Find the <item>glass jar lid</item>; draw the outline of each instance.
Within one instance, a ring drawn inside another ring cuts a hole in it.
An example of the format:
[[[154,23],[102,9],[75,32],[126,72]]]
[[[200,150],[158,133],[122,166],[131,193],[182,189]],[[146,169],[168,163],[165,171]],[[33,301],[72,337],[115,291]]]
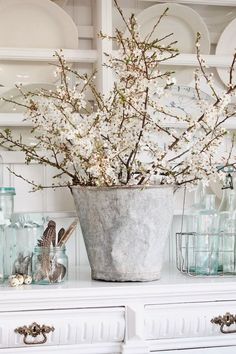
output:
[[[31,228],[39,227],[43,226],[46,220],[45,216],[41,213],[34,213],[16,212],[18,213],[13,213],[11,217],[11,225],[12,227],[21,228]]]
[[[45,247],[39,246],[35,246],[34,251],[36,253],[50,252],[55,253],[63,252],[63,254],[66,250],[66,246],[64,245],[60,246],[55,246]]]
[[[0,195],[14,195],[16,194],[15,189],[16,188],[10,187],[0,187]]]

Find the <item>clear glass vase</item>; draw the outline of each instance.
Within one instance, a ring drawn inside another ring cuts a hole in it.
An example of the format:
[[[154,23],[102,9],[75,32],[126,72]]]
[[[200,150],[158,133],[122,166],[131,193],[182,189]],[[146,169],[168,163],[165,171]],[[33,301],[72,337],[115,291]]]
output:
[[[5,233],[6,240],[5,241],[5,254],[4,269],[5,277],[14,274],[23,274],[32,275],[32,261],[33,251],[38,239],[40,239],[43,233],[45,219],[41,213],[14,213],[12,216],[10,225],[6,228]]]

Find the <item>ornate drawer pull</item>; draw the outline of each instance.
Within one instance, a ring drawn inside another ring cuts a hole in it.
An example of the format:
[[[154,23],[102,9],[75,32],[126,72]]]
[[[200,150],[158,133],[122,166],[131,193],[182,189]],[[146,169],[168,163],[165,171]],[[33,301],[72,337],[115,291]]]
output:
[[[214,323],[220,325],[220,331],[225,334],[234,333],[236,333],[236,328],[232,330],[228,329],[228,330],[223,328],[226,327],[230,327],[231,325],[236,323],[236,315],[233,315],[228,312],[223,316],[219,316],[212,319],[211,318],[211,323]]]
[[[46,334],[54,331],[54,327],[52,327],[44,325],[41,326],[35,322],[28,326],[19,327],[14,330],[17,333],[24,336],[24,338],[23,340],[25,344],[30,345],[37,344],[41,344],[46,343],[47,339],[47,338]],[[36,338],[37,336],[41,336],[44,337],[40,340],[36,342],[32,342],[27,340],[28,336],[29,336]]]

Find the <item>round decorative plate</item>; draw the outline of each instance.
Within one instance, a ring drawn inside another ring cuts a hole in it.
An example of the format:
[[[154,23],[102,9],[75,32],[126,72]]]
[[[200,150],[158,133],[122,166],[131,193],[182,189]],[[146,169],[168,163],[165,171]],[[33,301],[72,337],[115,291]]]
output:
[[[230,22],[221,35],[216,48],[216,54],[219,55],[232,55],[232,59],[233,59],[233,55],[235,51],[236,47],[236,18],[231,22]],[[227,85],[229,82],[229,69],[225,68],[217,68],[217,71],[223,83]],[[233,77],[233,83],[236,84],[236,74],[234,70]]]
[[[43,0],[39,1],[31,0],[0,0],[0,47],[33,48],[38,48],[73,49],[78,48],[78,32],[76,26],[69,15],[61,8],[50,0]],[[56,69],[47,63],[12,61],[0,61],[0,84],[6,86],[13,86],[20,83],[29,84],[39,82],[51,83],[56,80],[52,72]]]
[[[175,85],[166,90],[167,94],[158,99],[160,104],[168,110],[173,114],[180,116],[190,115],[196,118],[202,114],[202,110],[198,103],[198,100],[196,91],[193,87],[185,86]],[[206,93],[200,90],[200,96],[202,100],[209,101],[214,101],[212,97]],[[174,118],[170,118],[167,123],[168,124],[175,123]]]
[[[198,100],[196,92],[194,88],[187,86],[181,86],[175,85],[168,89],[169,94],[165,97],[163,96],[160,100],[160,104],[164,106],[173,113],[179,116],[186,115],[191,115],[196,118],[200,116],[203,113],[200,106],[198,104]],[[210,179],[209,186],[212,192],[220,199],[222,195],[222,184],[219,179],[217,175],[215,177]],[[209,102],[213,102],[213,97],[204,92],[200,90],[200,97],[204,100]],[[179,122],[170,117],[166,125],[174,125]]]
[[[151,39],[162,38],[173,32],[173,35],[160,42],[160,44],[168,44],[173,41],[177,41],[176,47],[179,49],[180,53],[196,53],[195,43],[197,32],[201,32],[201,54],[210,54],[210,42],[209,33],[206,25],[198,13],[189,7],[183,5],[172,3],[166,3],[164,4],[159,4],[149,7],[137,15],[137,21],[140,26],[140,33],[143,38],[152,31],[153,26],[155,25],[159,18],[168,7],[167,15],[165,15],[162,19],[157,27],[152,34]],[[193,80],[193,68],[189,68],[178,66],[175,67],[171,66],[163,66],[164,70],[174,70],[176,79],[178,84],[187,84]]]

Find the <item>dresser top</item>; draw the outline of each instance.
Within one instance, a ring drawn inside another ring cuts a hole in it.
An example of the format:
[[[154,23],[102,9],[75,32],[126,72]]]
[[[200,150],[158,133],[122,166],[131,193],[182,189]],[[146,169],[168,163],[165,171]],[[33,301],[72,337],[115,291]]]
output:
[[[128,304],[136,302],[140,304],[172,303],[225,300],[236,300],[236,277],[191,277],[180,273],[174,268],[164,266],[161,279],[156,281],[148,282],[125,282],[125,283],[97,281],[91,280],[90,275],[90,271],[87,267],[75,269],[70,273],[70,279],[66,282],[60,284],[46,285],[26,285],[16,288],[9,287],[7,283],[0,286],[0,311],[9,311],[9,306],[11,310],[40,309],[78,307],[117,306],[124,306]]]

